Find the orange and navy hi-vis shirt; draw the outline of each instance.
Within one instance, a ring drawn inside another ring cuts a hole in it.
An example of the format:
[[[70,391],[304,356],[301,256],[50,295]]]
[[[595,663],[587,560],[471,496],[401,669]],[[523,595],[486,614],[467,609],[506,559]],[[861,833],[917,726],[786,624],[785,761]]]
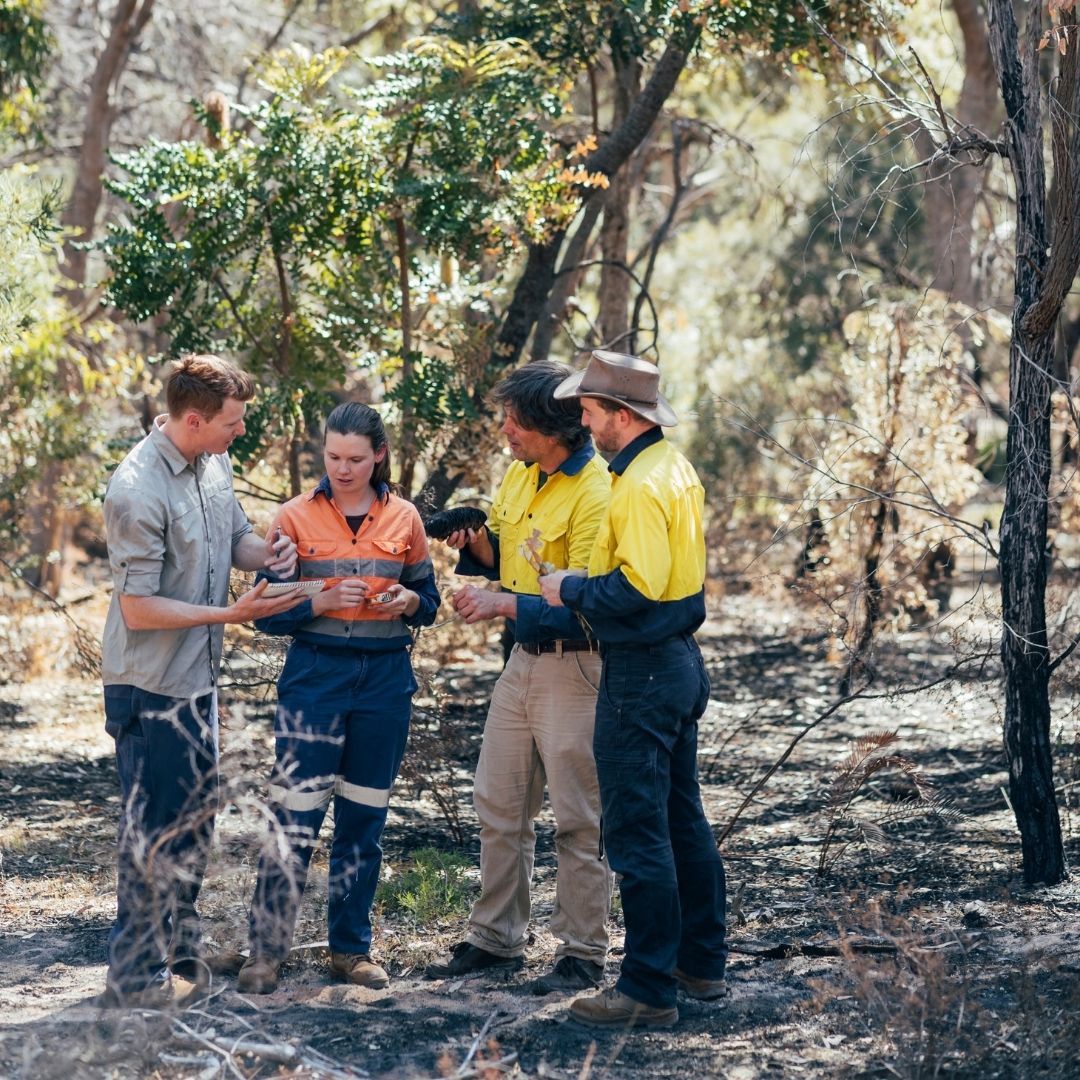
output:
[[[314,617],[310,598],[284,613],[255,621],[256,628],[269,634],[288,635],[315,645],[383,652],[412,644],[409,627],[431,625],[440,601],[423,525],[415,506],[382,487],[355,535],[333,500],[328,478],[324,477],[316,488],[289,501],[281,509],[270,530],[278,527],[297,544],[300,580],[324,579],[329,589],[345,578],[362,578],[369,584],[371,596],[399,583],[418,594],[421,604],[412,616],[388,616],[373,604],[333,610]]]

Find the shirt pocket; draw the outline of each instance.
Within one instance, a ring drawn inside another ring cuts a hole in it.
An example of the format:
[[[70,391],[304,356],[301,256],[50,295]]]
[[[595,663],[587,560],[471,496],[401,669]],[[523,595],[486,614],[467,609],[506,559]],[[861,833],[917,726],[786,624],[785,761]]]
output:
[[[190,580],[196,574],[205,576],[205,560],[209,555],[208,544],[213,542],[208,518],[204,514],[203,508],[197,500],[180,500],[176,505],[168,521],[165,560],[175,570],[183,570]]]
[[[301,578],[331,578],[340,576],[337,571],[338,565],[337,554],[340,549],[338,544],[332,541],[320,541],[301,539],[297,546]]]
[[[539,528],[542,554],[543,561],[549,562],[559,568],[566,568],[569,562],[566,538],[568,524],[564,521],[541,524]]]
[[[373,565],[372,576],[396,581],[400,580],[401,572],[411,546],[409,537],[377,539],[371,540],[373,552]]]
[[[531,529],[527,528],[529,521],[526,516],[526,505],[504,504],[492,509],[492,517],[497,518],[498,526],[497,534],[500,546],[515,546],[531,533]]]

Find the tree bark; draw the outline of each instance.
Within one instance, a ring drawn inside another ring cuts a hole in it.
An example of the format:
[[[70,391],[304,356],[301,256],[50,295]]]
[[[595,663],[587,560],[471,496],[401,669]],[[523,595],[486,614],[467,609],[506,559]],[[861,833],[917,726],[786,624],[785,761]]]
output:
[[[600,199],[593,199],[586,203],[574,234],[567,246],[554,284],[542,313],[537,322],[529,360],[546,360],[550,353],[555,333],[566,314],[570,300],[576,292],[584,271],[577,266],[583,260],[602,207]]]
[[[973,274],[973,217],[982,182],[982,172],[957,166],[953,160],[928,169],[923,209],[932,261],[932,287],[942,290],[952,298],[976,308],[981,306],[981,288]],[[976,0],[951,0],[962,36],[964,52],[964,77],[956,111],[956,118],[962,126],[988,135],[999,122],[1001,107],[985,21]],[[923,129],[916,137],[920,152],[927,156],[932,152],[933,141]]]
[[[89,86],[84,126],[72,195],[63,217],[63,224],[75,232],[64,244],[64,273],[80,291],[85,284],[87,257],[85,250],[78,249],[74,244],[91,240],[103,191],[102,181],[114,115],[112,92],[127,62],[131,48],[152,15],[154,0],[118,0],[112,19],[109,36],[98,58]]]
[[[1008,155],[1016,186],[1017,210],[1005,504],[1001,528],[1000,560],[1003,610],[1002,656],[1005,687],[1004,745],[1008,764],[1010,797],[1020,832],[1024,877],[1028,883],[1058,884],[1067,874],[1052,773],[1049,685],[1051,666],[1045,614],[1047,517],[1051,468],[1049,427],[1054,337],[1053,320],[1047,327],[1044,316],[1058,295],[1046,286],[1061,279],[1064,270],[1055,270],[1048,252],[1043,121],[1040,96],[1038,44],[1041,26],[1041,2],[1031,5],[1024,38],[1016,25],[1012,0],[988,0],[989,40],[1007,116]],[[1077,105],[1075,85],[1076,40],[1072,41],[1063,63],[1060,89],[1074,96],[1058,103],[1074,115]],[[1071,247],[1059,221],[1053,239],[1056,254]]]
[[[598,318],[601,347],[624,352],[629,349],[629,312],[631,279],[628,273],[630,206],[633,186],[627,161],[612,176],[604,202],[604,214],[600,237],[602,258],[598,296],[599,305]],[[640,94],[641,63],[626,47],[617,21],[612,38],[611,49],[615,81],[615,93],[612,129],[617,130],[626,121],[633,103]]]

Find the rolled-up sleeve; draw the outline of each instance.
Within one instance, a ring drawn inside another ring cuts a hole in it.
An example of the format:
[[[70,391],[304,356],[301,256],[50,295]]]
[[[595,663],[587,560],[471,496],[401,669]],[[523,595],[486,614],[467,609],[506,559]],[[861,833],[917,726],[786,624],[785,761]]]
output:
[[[166,551],[166,514],[164,505],[157,499],[142,492],[136,497],[132,491],[109,492],[104,505],[104,512],[111,572],[115,590],[123,595],[152,596],[159,594]]]
[[[252,525],[239,502],[234,495],[232,503],[232,536],[231,541],[233,550],[243,537],[253,531]]]

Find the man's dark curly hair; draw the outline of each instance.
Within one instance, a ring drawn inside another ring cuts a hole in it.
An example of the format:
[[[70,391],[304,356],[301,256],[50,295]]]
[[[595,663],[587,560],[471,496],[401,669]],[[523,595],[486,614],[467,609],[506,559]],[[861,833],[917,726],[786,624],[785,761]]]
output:
[[[517,422],[525,428],[554,437],[572,453],[589,443],[590,433],[580,420],[582,414],[580,400],[576,398],[558,400],[554,398],[554,389],[573,372],[567,365],[553,361],[533,361],[515,370],[499,382],[491,391],[490,398],[495,405],[512,411]]]

